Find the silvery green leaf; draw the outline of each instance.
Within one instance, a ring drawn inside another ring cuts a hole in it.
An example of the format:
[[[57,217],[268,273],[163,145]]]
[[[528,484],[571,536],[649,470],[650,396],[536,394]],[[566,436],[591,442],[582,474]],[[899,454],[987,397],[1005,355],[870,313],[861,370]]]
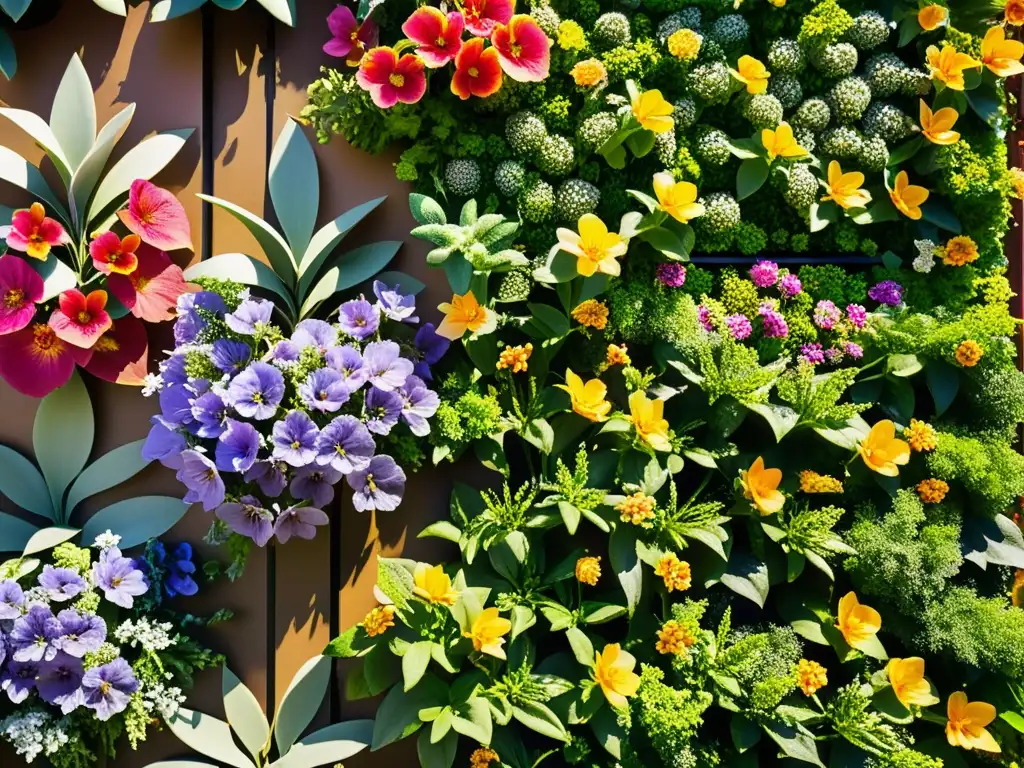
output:
[[[442,247],[452,248],[462,242],[463,238],[462,228],[456,225],[448,224],[427,224],[416,227],[409,233],[415,237],[426,240]]]
[[[506,219],[502,214],[490,213],[479,217],[472,225],[471,230],[471,235],[473,239],[483,243],[484,236],[503,223]]]
[[[135,104],[130,104],[112,117],[104,126],[96,138],[95,142],[73,174],[69,189],[69,201],[72,217],[79,231],[86,231],[88,222],[87,209],[89,200],[117,141],[130,122],[135,112]]]
[[[114,449],[91,464],[77,477],[70,489],[65,507],[65,518],[69,518],[78,504],[85,499],[127,481],[152,462],[142,458],[142,450],[145,440],[139,440]]]
[[[318,656],[307,661],[294,677],[282,699],[276,715],[274,735],[280,755],[286,756],[292,746],[312,720],[320,707],[329,682],[332,661],[326,656]]]
[[[125,4],[125,0],[92,0],[96,5],[102,9],[119,16],[126,17],[127,10]]]
[[[0,9],[15,22],[19,21],[29,7],[31,6],[32,0],[0,0]]]
[[[13,122],[33,139],[47,153],[65,184],[70,184],[72,173],[72,169],[68,160],[56,137],[45,120],[36,114],[26,110],[7,108],[0,108],[0,114]]]
[[[304,294],[313,284],[323,265],[339,244],[353,229],[386,200],[386,196],[382,196],[356,206],[343,213],[317,231],[310,240],[308,246],[302,255],[299,266],[300,281],[299,286],[300,293]]]
[[[319,206],[319,176],[316,159],[312,146],[299,125],[289,117],[274,146],[269,163],[268,186],[274,209],[293,254],[305,254],[311,240]]]
[[[20,155],[7,147],[0,145],[0,179],[27,191],[34,197],[41,201],[54,216],[62,220],[67,227],[71,226],[70,217],[64,206],[58,199],[36,166],[32,165]],[[3,224],[11,223],[8,218]],[[55,260],[49,258],[47,262]],[[0,115],[4,111],[0,109]]]
[[[51,520],[55,519],[53,506],[45,480],[35,465],[21,454],[6,446],[0,445],[0,492],[23,509]]]
[[[50,117],[49,126],[68,163],[68,168],[72,173],[76,171],[95,143],[97,126],[95,102],[91,82],[82,62],[76,52],[72,57],[55,94]]]
[[[354,720],[330,725],[311,734],[294,745],[287,755],[271,764],[269,768],[314,768],[328,764],[335,764],[347,759],[369,747],[373,734],[374,720]]]
[[[409,196],[410,209],[414,219],[421,225],[428,224],[446,224],[447,220],[443,209],[437,201],[432,198],[421,194],[414,193]]]
[[[254,765],[234,743],[231,730],[228,724],[214,717],[187,709],[182,707],[167,724],[172,733],[188,747],[218,762],[237,768],[254,768]]]
[[[22,550],[23,556],[28,556],[51,549],[76,536],[80,532],[77,528],[58,526],[54,526],[38,530],[32,534]]]
[[[64,493],[70,483],[84,467],[92,450],[95,427],[91,402],[87,391],[79,375],[74,373],[68,383],[45,397],[41,402],[36,415],[33,428],[33,445],[37,462],[47,483],[54,510],[62,510]]]
[[[276,19],[290,26],[294,27],[296,22],[295,0],[259,0],[260,4],[264,6]]]
[[[373,277],[392,261],[402,245],[402,241],[382,241],[361,246],[342,255],[335,260],[335,266],[328,270],[304,300],[299,312],[300,318],[310,316],[319,304],[334,294],[347,290]]]
[[[98,536],[108,530],[122,537],[120,546],[124,549],[142,544],[167,532],[183,517],[189,506],[180,499],[166,496],[145,496],[122,500],[100,510],[86,521],[82,533],[84,542],[89,545]]]
[[[468,227],[475,224],[477,221],[477,203],[475,199],[469,199],[464,205],[460,214],[460,226],[464,227]]]
[[[222,672],[222,692],[225,714],[229,724],[242,743],[253,757],[255,761],[259,761],[263,750],[269,746],[270,736],[270,726],[260,704],[254,695],[228,667],[224,666]]]
[[[193,280],[200,277],[211,277],[224,280],[231,280],[251,286],[263,288],[272,292],[283,301],[293,316],[297,311],[292,293],[273,270],[262,262],[240,253],[224,253],[194,264],[184,271],[185,280]]]
[[[197,197],[226,211],[243,224],[254,237],[263,250],[274,271],[285,284],[290,285],[295,284],[296,274],[295,259],[285,240],[263,219],[233,203],[219,198],[197,193]]]

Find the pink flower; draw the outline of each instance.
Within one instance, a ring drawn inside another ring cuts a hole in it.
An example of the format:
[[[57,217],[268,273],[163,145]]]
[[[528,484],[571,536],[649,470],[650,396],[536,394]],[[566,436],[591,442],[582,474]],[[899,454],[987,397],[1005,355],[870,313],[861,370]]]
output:
[[[26,253],[30,257],[45,261],[52,247],[69,244],[71,240],[61,224],[55,220],[45,216],[45,210],[42,204],[34,202],[29,209],[16,211],[13,215],[10,230],[5,238],[9,247]]]
[[[140,237],[143,242],[161,250],[192,249],[189,221],[181,204],[173,194],[143,179],[137,179],[131,184],[128,209],[119,211],[118,216],[129,230]]]
[[[49,325],[60,340],[83,349],[91,349],[96,342],[112,325],[112,320],[105,310],[107,299],[107,291],[95,290],[86,295],[76,289],[68,289],[59,296],[59,307],[51,315]]]
[[[142,245],[137,253],[138,268],[129,275],[111,274],[108,279],[108,285],[114,296],[126,306],[134,316],[148,322],[162,322],[173,318],[178,297],[190,290],[181,269],[171,261],[167,254],[147,245]]]
[[[27,262],[17,256],[7,255],[0,257],[0,336],[23,330],[32,320],[36,311],[35,304],[42,299],[44,292],[44,283],[42,277],[31,268]]]
[[[360,64],[356,78],[359,85],[365,90],[369,91],[375,104],[382,109],[389,109],[399,102],[409,104],[419,102],[426,90],[426,79],[423,60],[412,54],[406,54],[399,57],[395,50],[387,46],[374,48],[366,53]]]
[[[139,235],[131,234],[122,239],[112,232],[108,231],[99,235],[91,242],[89,247],[94,266],[98,271],[104,274],[130,274],[137,268],[138,260],[135,254],[141,243]]]
[[[464,0],[462,8],[465,16],[465,25],[471,34],[485,38],[489,38],[497,24],[507,24],[513,15],[514,7],[514,0]]]
[[[507,25],[497,23],[491,35],[491,42],[497,50],[502,69],[514,80],[521,82],[540,82],[548,76],[549,70],[551,41],[531,16],[519,14],[512,17]]]
[[[91,352],[66,343],[57,337],[52,328],[42,323],[34,323],[19,331],[0,337],[0,376],[17,391],[27,396],[41,398],[67,383],[73,372],[76,364],[83,365],[89,361]]]
[[[123,385],[141,386],[148,371],[148,340],[145,327],[140,319],[127,315],[114,321],[112,327],[93,345],[91,358],[84,367],[90,373],[100,379]]]
[[[496,50],[492,47],[484,48],[485,41],[481,38],[473,38],[462,46],[455,60],[456,70],[451,79],[451,92],[465,100],[472,96],[486,98],[500,90],[502,83],[502,73]]]
[[[347,7],[339,5],[327,18],[327,23],[333,39],[324,44],[323,51],[329,55],[345,59],[348,66],[358,66],[366,50],[376,45],[378,37],[378,29],[375,23],[368,19],[360,25],[351,10]]]
[[[402,26],[403,33],[418,45],[417,54],[423,61],[427,67],[436,68],[442,67],[454,60],[462,45],[462,35],[464,27],[464,20],[461,13],[453,12],[446,14],[431,6],[421,6],[414,11]]]

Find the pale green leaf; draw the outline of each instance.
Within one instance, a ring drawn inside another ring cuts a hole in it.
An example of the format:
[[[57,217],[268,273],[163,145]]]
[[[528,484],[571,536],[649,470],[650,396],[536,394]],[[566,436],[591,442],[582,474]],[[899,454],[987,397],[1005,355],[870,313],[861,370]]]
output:
[[[226,211],[245,226],[261,246],[273,269],[286,285],[294,284],[296,272],[294,257],[285,240],[263,219],[233,203],[213,196],[198,194],[199,198]]]
[[[43,118],[31,112],[25,110],[8,108],[0,108],[0,114],[13,122],[33,139],[47,153],[65,184],[70,184],[72,171],[68,161],[55,135]]]
[[[407,693],[420,681],[425,673],[431,658],[431,647],[433,643],[428,640],[415,642],[408,646],[402,659],[402,667],[404,683],[404,689]]]
[[[79,533],[79,529],[69,527],[56,526],[38,530],[29,538],[22,551],[24,557],[48,550],[74,537]]]
[[[417,753],[421,768],[451,768],[454,762],[458,741],[458,734],[449,731],[438,743],[431,743],[429,731],[423,730],[417,739]]]
[[[263,750],[270,742],[270,726],[261,706],[255,696],[225,664],[222,671],[222,692],[225,715],[230,726],[254,759],[258,761]]]
[[[387,198],[379,197],[352,208],[337,217],[314,234],[302,256],[299,264],[300,284],[300,292],[305,293],[313,284],[323,264],[346,235]]]
[[[86,521],[82,532],[83,540],[88,546],[99,535],[108,530],[122,537],[120,546],[124,549],[142,544],[167,532],[183,517],[189,506],[180,499],[166,496],[144,496],[128,499],[112,504],[100,510]]]
[[[293,254],[304,254],[309,246],[319,207],[319,177],[316,158],[311,145],[298,123],[289,118],[275,144],[269,162],[268,183],[270,195],[277,217]]]
[[[88,222],[88,202],[116,143],[130,122],[135,112],[135,104],[130,104],[115,115],[104,126],[97,136],[94,144],[73,175],[69,190],[69,202],[72,216],[79,231],[86,231]]]
[[[201,7],[207,0],[159,0],[153,4],[150,16],[151,22],[159,22],[179,17],[191,12]]]
[[[32,5],[32,0],[0,0],[0,9],[15,22],[19,21],[26,11]]]
[[[328,686],[331,668],[331,660],[324,656],[317,656],[306,662],[295,675],[282,699],[276,715],[276,723],[274,733],[279,752],[282,756],[286,754],[315,716],[320,707]]]
[[[402,244],[401,241],[383,241],[365,245],[348,252],[340,257],[332,268],[328,270],[304,300],[300,312],[300,317],[306,317],[313,313],[319,304],[334,294],[351,288],[379,273],[394,258]]]
[[[37,462],[47,483],[54,510],[61,510],[64,494],[69,484],[85,466],[92,448],[95,428],[92,405],[87,391],[79,375],[75,373],[65,385],[45,397],[41,402],[35,418],[33,430],[33,445]]]
[[[37,168],[15,152],[7,147],[0,145],[0,179],[26,191],[44,203],[50,213],[59,218],[69,227],[71,223],[69,215],[64,206],[58,199]],[[8,219],[5,223],[10,223]]]
[[[229,725],[223,721],[205,714],[181,708],[167,724],[174,735],[187,746],[203,755],[235,768],[253,768],[253,764],[234,743]]]
[[[86,498],[114,487],[128,480],[150,464],[150,461],[142,458],[142,450],[145,440],[140,440],[119,447],[109,452],[87,467],[76,479],[70,489],[65,507],[65,519],[69,518],[78,504]]]
[[[96,141],[97,123],[95,103],[91,82],[82,62],[76,52],[71,58],[54,98],[49,123],[50,128],[67,160],[69,169],[74,174]]]
[[[296,12],[294,6],[294,0],[259,0],[260,4],[264,6],[273,16],[283,23],[294,27],[296,22]]]
[[[119,16],[126,16],[126,11],[125,0],[92,0],[96,5],[102,9]]]
[[[374,724],[374,720],[355,720],[333,724],[315,732],[295,744],[286,756],[271,764],[270,768],[316,768],[321,765],[334,764],[347,759],[367,748],[372,738]]]
[[[35,465],[21,454],[6,446],[0,445],[0,493],[23,509],[54,521],[54,511],[45,480]]]

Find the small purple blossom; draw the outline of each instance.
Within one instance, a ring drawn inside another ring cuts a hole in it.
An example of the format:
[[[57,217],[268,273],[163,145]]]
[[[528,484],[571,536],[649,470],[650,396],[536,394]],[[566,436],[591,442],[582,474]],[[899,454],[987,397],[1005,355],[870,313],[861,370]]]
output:
[[[398,507],[404,494],[406,478],[405,473],[390,456],[383,455],[373,457],[366,469],[352,473],[345,478],[353,492],[353,507],[360,512],[372,510],[392,511]]]
[[[39,695],[47,704],[64,707],[66,703],[68,707],[65,713],[72,711],[80,704],[77,694],[84,676],[84,671],[82,659],[63,653],[58,653],[53,660],[44,663],[36,682],[36,687]]]
[[[55,642],[55,646],[64,653],[80,658],[84,657],[86,653],[97,651],[105,641],[107,636],[107,628],[105,622],[98,616],[82,613],[74,609],[64,609],[56,616],[62,627],[62,635]]]
[[[802,292],[802,284],[797,275],[790,273],[781,278],[778,285],[781,295],[785,298],[792,298],[798,295]]]
[[[255,362],[231,381],[227,394],[228,401],[237,412],[244,417],[260,420],[272,418],[276,413],[277,407],[284,396],[285,386],[283,376],[278,369],[267,363]]]
[[[284,419],[275,423],[273,429],[273,458],[284,461],[294,467],[303,467],[312,462],[316,455],[315,444],[319,429],[309,416],[304,411],[290,411]]]
[[[364,363],[368,370],[369,376],[368,380],[372,386],[385,391],[392,391],[401,387],[413,372],[413,362],[401,356],[399,345],[392,341],[383,341],[368,343],[363,352]]]
[[[270,322],[274,307],[273,303],[265,300],[253,299],[247,299],[241,303],[235,311],[226,315],[224,319],[229,328],[239,334],[246,335],[255,335],[267,326]]]
[[[868,290],[868,294],[871,299],[887,306],[897,307],[902,301],[903,288],[897,281],[887,280],[877,283]]]
[[[820,343],[815,342],[804,344],[801,349],[800,361],[813,365],[819,364],[825,362],[825,354]]]
[[[196,424],[195,429],[196,435],[203,438],[218,438],[223,434],[226,425],[228,409],[221,396],[211,390],[202,395],[192,403],[192,414]]]
[[[270,362],[279,367],[286,367],[290,364],[296,363],[299,359],[300,349],[295,343],[290,340],[283,340],[276,343],[271,352],[270,358]]]
[[[163,583],[168,598],[173,598],[179,595],[188,596],[195,596],[199,590],[199,586],[195,580],[196,565],[193,561],[193,551],[191,545],[187,542],[181,542],[177,544],[168,552],[164,544],[160,540],[152,543],[150,550],[155,563],[165,570],[165,577]]]
[[[355,416],[345,415],[335,419],[322,430],[316,441],[317,455],[316,463],[320,466],[330,466],[346,475],[367,468],[376,448],[373,438],[367,428]]]
[[[714,331],[714,325],[711,310],[707,305],[702,304],[698,307],[697,314],[698,320],[704,329],[709,332]]]
[[[326,363],[328,367],[340,373],[345,384],[346,389],[350,392],[354,392],[365,384],[369,376],[369,370],[365,365],[360,351],[351,344],[330,349],[326,355]]]
[[[370,304],[364,297],[346,302],[340,306],[338,325],[344,333],[360,341],[364,341],[376,333],[379,327],[380,319],[380,312],[376,306]]]
[[[401,396],[396,392],[382,390],[372,387],[367,394],[364,405],[364,422],[371,433],[382,435],[389,434],[393,426],[397,424],[402,412],[403,404]]]
[[[226,339],[220,339],[214,342],[211,353],[211,360],[216,368],[225,374],[234,375],[243,369],[249,362],[253,352],[247,343]]]
[[[826,299],[818,302],[815,308],[813,318],[816,325],[825,330],[832,330],[842,317],[842,311],[831,301]]]
[[[223,472],[233,472],[244,473],[254,464],[260,447],[260,436],[258,431],[249,423],[228,419],[226,429],[220,437],[215,450],[216,468]]]
[[[288,466],[285,462],[276,460],[257,461],[245,474],[242,478],[247,482],[255,481],[264,495],[269,498],[275,498],[279,496],[287,485],[287,478],[286,473]]]
[[[685,283],[687,275],[686,268],[681,264],[673,262],[659,264],[656,269],[656,279],[663,285],[667,287],[674,288],[682,287]]]
[[[185,485],[188,491],[183,500],[187,504],[202,503],[205,511],[211,511],[223,502],[225,494],[225,488],[223,480],[220,476],[214,463],[203,454],[193,450],[186,450],[181,455],[182,465],[176,475],[176,479]]]
[[[174,354],[160,364],[160,374],[165,386],[170,385],[184,385],[188,383],[188,376],[185,371],[186,358],[184,354]]]
[[[220,317],[228,310],[221,296],[212,292],[203,291],[195,293],[184,293],[177,300],[177,318],[174,328],[174,335],[177,345],[187,344],[195,342],[199,334],[208,324],[199,309]]]
[[[215,513],[218,518],[225,522],[233,532],[251,538],[257,546],[264,547],[273,534],[273,514],[268,510],[262,507],[258,499],[252,496],[244,496],[236,503],[232,502],[226,503],[217,508]]]
[[[838,348],[830,348],[824,351],[824,358],[830,363],[837,363],[843,358],[843,352]]]
[[[30,607],[26,614],[15,620],[8,638],[14,662],[36,662],[52,660],[58,652],[55,643],[63,631],[62,626],[47,606],[37,604]]]
[[[323,413],[336,412],[349,400],[351,393],[342,375],[337,371],[330,368],[321,368],[310,373],[303,384],[298,386],[298,394],[303,404],[310,409]]]
[[[0,620],[9,620],[19,618],[22,614],[22,609],[25,603],[25,599],[23,591],[20,585],[15,580],[4,580],[0,582]]]
[[[188,448],[185,436],[176,431],[159,416],[152,416],[150,420],[152,425],[141,452],[142,457],[148,461],[158,461],[166,467],[176,470],[181,469],[181,453]],[[0,613],[0,618],[4,617]]]
[[[750,268],[749,273],[752,282],[759,288],[767,288],[775,285],[779,277],[779,266],[774,262],[766,260],[760,260]]]
[[[426,381],[432,381],[431,367],[441,360],[451,345],[450,340],[437,334],[433,323],[424,323],[417,332],[413,343],[422,358],[415,363],[414,374]]]
[[[98,561],[94,564],[92,574],[93,581],[97,588],[102,590],[107,600],[123,608],[131,608],[134,603],[134,597],[144,594],[149,590],[142,571],[137,568],[134,560],[123,556],[117,547],[110,547],[102,552]]]
[[[289,487],[290,494],[297,499],[310,500],[317,507],[324,507],[334,499],[334,485],[342,478],[342,473],[329,464],[325,466],[309,466],[298,469],[295,474]]]
[[[38,579],[39,586],[46,590],[49,598],[55,602],[65,602],[72,599],[86,590],[87,586],[85,582],[76,571],[66,568],[59,568],[46,564]]]
[[[427,387],[423,380],[416,376],[410,376],[398,392],[402,401],[402,417],[414,435],[421,437],[430,433],[430,427],[427,420],[435,414],[439,406],[440,402],[438,395]]]
[[[400,285],[396,285],[393,290],[381,281],[375,280],[373,284],[373,290],[377,300],[376,307],[382,312],[385,317],[398,322],[417,323],[419,319],[415,314],[415,297],[411,295],[404,295],[399,292]]]
[[[338,334],[334,326],[322,320],[314,319],[307,319],[300,322],[292,336],[291,341],[300,350],[309,347],[317,348],[322,355],[329,349],[337,344]]]
[[[41,670],[41,662],[20,662],[12,659],[3,675],[0,687],[7,692],[8,696],[12,703],[19,704],[26,700],[36,686],[36,680]]]
[[[131,697],[140,687],[129,664],[122,658],[118,657],[109,663],[86,672],[81,683],[85,706],[95,711],[97,719],[104,722],[127,708]]]
[[[855,359],[859,359],[863,357],[864,351],[862,347],[856,343],[849,341],[845,341],[842,346],[847,355]]]
[[[192,414],[192,403],[195,395],[185,385],[169,385],[162,388],[159,395],[159,402],[162,416],[165,422],[170,425],[188,427],[192,422],[194,418]]]
[[[314,538],[316,534],[316,527],[326,525],[329,521],[328,516],[320,509],[309,507],[289,507],[280,513],[275,523],[275,534],[279,542],[283,544],[293,537],[309,540]]]
[[[783,315],[774,308],[771,303],[766,302],[761,304],[758,311],[763,320],[763,333],[766,338],[784,338],[788,336],[788,325]]]
[[[740,313],[731,315],[725,318],[725,322],[726,326],[734,339],[741,340],[748,338],[752,332],[752,326],[750,321],[745,315]]]
[[[847,315],[850,322],[856,329],[862,329],[866,325],[867,319],[867,313],[866,308],[858,304],[849,304],[846,309]]]

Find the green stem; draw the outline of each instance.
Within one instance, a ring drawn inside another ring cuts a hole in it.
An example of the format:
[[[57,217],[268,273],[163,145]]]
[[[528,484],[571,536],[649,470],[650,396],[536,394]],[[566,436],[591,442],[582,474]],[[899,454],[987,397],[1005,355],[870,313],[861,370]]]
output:
[[[552,749],[545,752],[538,757],[532,764],[531,768],[535,768],[545,759],[556,752],[557,750]]]

